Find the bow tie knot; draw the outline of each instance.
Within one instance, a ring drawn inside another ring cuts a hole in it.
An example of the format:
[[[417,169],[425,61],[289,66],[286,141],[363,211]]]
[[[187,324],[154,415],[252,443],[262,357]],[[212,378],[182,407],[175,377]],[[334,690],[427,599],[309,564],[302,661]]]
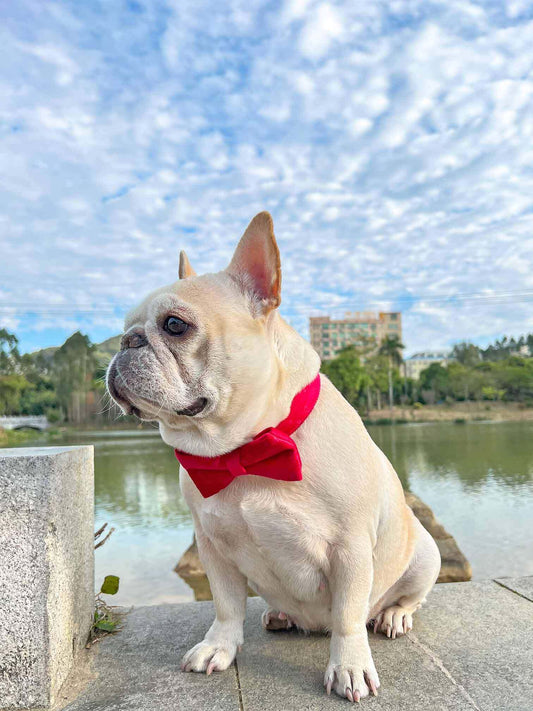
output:
[[[180,463],[184,467],[204,498],[214,495],[226,487],[238,476],[255,475],[285,481],[300,481],[302,477],[302,465],[297,446],[290,435],[298,428],[314,407],[320,390],[320,376],[318,376],[293,399],[289,416],[276,427],[271,427],[262,431],[247,443],[226,454],[215,457],[202,457],[175,450],[175,454]]]

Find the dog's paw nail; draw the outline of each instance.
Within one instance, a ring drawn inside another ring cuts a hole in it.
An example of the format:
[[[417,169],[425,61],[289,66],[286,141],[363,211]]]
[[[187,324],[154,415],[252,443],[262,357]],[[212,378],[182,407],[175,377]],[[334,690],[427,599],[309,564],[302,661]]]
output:
[[[207,668],[206,673],[208,676],[211,675],[214,670],[215,670],[216,666],[214,662],[210,662]]]
[[[355,690],[354,695],[354,702],[355,702],[359,703],[361,699],[360,692],[357,690]]]
[[[370,690],[374,696],[378,696],[377,688],[375,683],[374,680],[368,678],[368,677],[365,673],[365,680]]]
[[[326,687],[326,692],[328,696],[330,696],[332,687],[332,681],[330,678],[327,682]]]
[[[345,694],[349,701],[353,703],[354,702],[354,698],[351,690],[348,686],[345,690]]]
[[[281,612],[279,612],[278,617],[281,620],[285,620],[287,619],[287,615],[285,613]]]

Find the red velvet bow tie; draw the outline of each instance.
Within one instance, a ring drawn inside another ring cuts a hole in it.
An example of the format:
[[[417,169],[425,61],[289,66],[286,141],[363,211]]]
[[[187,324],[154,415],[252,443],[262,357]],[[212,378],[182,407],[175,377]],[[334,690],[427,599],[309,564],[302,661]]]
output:
[[[229,485],[239,475],[256,475],[284,481],[300,481],[302,477],[302,465],[296,442],[289,436],[297,430],[314,408],[320,392],[320,374],[315,379],[298,393],[292,401],[289,415],[275,427],[268,428],[259,433],[249,442],[226,454],[215,457],[202,457],[175,450],[175,454],[180,463],[184,467],[204,498],[214,495]]]

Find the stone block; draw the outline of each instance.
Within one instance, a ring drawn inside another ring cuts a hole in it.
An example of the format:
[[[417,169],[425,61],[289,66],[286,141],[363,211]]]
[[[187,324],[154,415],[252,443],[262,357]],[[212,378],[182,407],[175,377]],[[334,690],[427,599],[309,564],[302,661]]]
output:
[[[94,478],[92,446],[0,449],[0,709],[41,709],[51,707],[70,670],[77,652],[85,645],[92,622],[94,606]]]

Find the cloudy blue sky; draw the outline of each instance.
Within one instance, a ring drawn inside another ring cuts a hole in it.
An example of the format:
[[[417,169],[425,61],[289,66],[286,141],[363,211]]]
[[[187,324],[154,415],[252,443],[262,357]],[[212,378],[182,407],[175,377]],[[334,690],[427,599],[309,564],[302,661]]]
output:
[[[444,347],[465,338],[482,344],[499,335],[533,331],[533,4],[527,1],[400,0],[356,2],[228,0],[139,0],[104,2],[19,0],[0,5],[0,320],[20,336],[23,351],[58,343],[79,327],[97,341],[120,331],[123,313],[144,293],[175,278],[179,248],[185,248],[198,272],[222,269],[251,216],[265,208],[273,214],[283,262],[283,315],[306,336],[308,315],[359,309],[402,309],[407,352]]]

